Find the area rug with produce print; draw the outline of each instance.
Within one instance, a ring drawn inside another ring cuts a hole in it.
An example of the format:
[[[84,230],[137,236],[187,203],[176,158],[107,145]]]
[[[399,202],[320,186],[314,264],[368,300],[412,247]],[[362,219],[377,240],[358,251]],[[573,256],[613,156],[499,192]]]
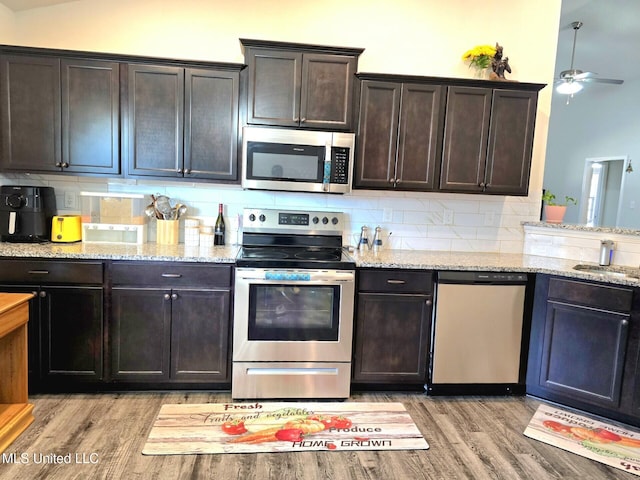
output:
[[[575,413],[551,406],[542,404],[538,409],[524,431],[524,435],[531,438],[627,472],[640,476],[640,429],[619,424],[605,422],[601,419]]]
[[[166,404],[161,407],[142,452],[147,455],[283,452],[310,451],[382,450],[427,450],[429,446],[402,403],[318,402],[301,403],[295,402],[184,404]]]

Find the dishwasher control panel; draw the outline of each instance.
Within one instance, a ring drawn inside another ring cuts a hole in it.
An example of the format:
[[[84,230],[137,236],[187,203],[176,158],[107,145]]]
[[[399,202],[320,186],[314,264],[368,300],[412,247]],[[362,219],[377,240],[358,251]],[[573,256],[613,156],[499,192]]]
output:
[[[505,272],[488,272],[466,271],[439,271],[437,278],[438,283],[474,284],[480,284],[484,283],[495,284],[509,284],[513,283],[518,284],[523,284],[527,282],[528,278],[527,273]]]

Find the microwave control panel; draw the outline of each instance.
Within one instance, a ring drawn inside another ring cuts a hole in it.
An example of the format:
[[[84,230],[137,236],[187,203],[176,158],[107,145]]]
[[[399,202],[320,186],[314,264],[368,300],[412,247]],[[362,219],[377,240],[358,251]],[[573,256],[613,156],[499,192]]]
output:
[[[331,164],[330,183],[343,184],[348,184],[349,149],[345,147],[337,147],[333,146],[331,153]]]

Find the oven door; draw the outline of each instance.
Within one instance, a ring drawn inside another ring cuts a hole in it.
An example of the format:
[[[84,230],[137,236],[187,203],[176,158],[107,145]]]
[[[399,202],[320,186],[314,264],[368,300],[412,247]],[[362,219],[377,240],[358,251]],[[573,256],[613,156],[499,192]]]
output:
[[[350,362],[352,344],[355,272],[351,270],[292,270],[278,271],[261,269],[237,268],[235,284],[233,361],[271,362],[275,361]]]

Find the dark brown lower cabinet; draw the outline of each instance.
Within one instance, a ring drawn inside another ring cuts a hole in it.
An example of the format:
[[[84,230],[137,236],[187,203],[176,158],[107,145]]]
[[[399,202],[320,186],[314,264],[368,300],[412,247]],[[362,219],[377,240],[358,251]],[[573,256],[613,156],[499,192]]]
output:
[[[639,388],[640,377],[637,373],[638,356],[639,304],[637,289],[629,287],[538,275],[536,285],[536,295],[534,307],[527,378],[527,393],[576,408],[640,425],[640,411],[634,412],[635,396],[633,392]]]
[[[114,285],[111,292],[110,345],[110,379],[116,382],[155,384],[160,385],[167,383],[228,383],[230,379],[229,344],[230,304],[231,297],[230,280],[230,267],[202,266],[190,266],[171,264],[146,264],[134,271],[132,264],[116,263],[112,267]],[[137,281],[143,281],[146,285],[133,285]],[[212,282],[205,285],[207,278]]]
[[[29,392],[70,390],[89,388],[89,384],[101,382],[104,378],[103,357],[103,262],[46,261],[42,260],[0,260],[0,291],[34,293],[35,297],[30,302],[30,315],[28,327]]]
[[[380,384],[422,388],[426,380],[429,346],[433,289],[432,272],[391,270],[360,271],[355,330],[355,340],[352,383],[357,384]]]

